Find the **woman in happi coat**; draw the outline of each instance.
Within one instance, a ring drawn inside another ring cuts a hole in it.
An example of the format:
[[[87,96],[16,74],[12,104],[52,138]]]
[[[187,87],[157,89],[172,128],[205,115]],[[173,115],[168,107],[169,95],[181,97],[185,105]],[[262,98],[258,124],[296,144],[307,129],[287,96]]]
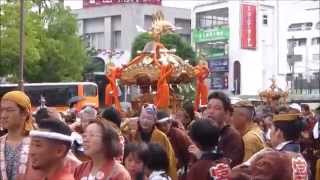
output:
[[[140,115],[138,119],[138,120],[131,119],[132,123],[127,131],[129,133],[123,134],[128,137],[129,137],[130,142],[141,143],[157,143],[161,145],[163,147],[167,154],[169,159],[169,167],[168,174],[171,178],[172,180],[176,180],[178,179],[177,175],[176,162],[175,154],[171,144],[167,136],[163,133],[156,127],[157,111],[155,105],[151,104],[144,104],[142,107]],[[133,131],[133,128],[137,128],[135,129]]]
[[[98,179],[119,180],[131,180],[130,176],[127,170],[121,165],[119,161],[115,160],[116,156],[117,158],[121,152],[121,148],[119,136],[117,132],[108,121],[102,120],[97,120],[88,125],[83,135],[84,145],[84,153],[92,159],[84,163],[77,167],[74,175],[76,180],[85,180]]]

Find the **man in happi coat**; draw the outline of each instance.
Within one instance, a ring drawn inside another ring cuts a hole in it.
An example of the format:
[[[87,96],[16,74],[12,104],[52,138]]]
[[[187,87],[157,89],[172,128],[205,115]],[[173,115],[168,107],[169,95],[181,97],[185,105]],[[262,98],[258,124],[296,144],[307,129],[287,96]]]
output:
[[[3,128],[9,131],[4,136],[0,137],[0,179],[5,180],[9,180],[16,179],[17,176],[25,174],[27,170],[28,166],[28,159],[30,142],[29,133],[33,128],[32,122],[31,107],[31,103],[29,98],[24,92],[20,91],[11,91],[3,95],[0,106],[1,108],[0,113]]]
[[[56,119],[50,118],[48,119],[43,119],[38,123],[39,129],[30,132],[31,139],[30,152],[30,162],[32,169],[27,172],[22,179],[43,180],[74,180],[73,176],[75,168],[78,164],[74,163],[67,158],[70,148],[73,142],[73,138],[71,136],[71,129],[63,122]]]
[[[244,161],[248,160],[254,154],[262,149],[266,146],[265,140],[262,129],[255,123],[253,121],[255,114],[255,110],[253,105],[248,101],[240,101],[233,105],[234,112],[233,113],[232,119],[232,123],[237,130],[238,130],[241,135],[244,142],[245,152]]]
[[[273,117],[273,126],[271,132],[271,143],[273,148],[267,148],[260,151],[254,155],[247,161],[240,165],[232,169],[231,176],[233,180],[246,180],[257,179],[272,180],[277,179],[300,180],[308,180],[310,175],[310,171],[308,165],[306,161],[303,157],[300,152],[300,146],[297,142],[302,129],[301,119],[299,119],[299,114],[280,114]]]
[[[230,117],[232,113],[232,110],[230,98],[222,92],[214,92],[209,95],[208,100],[208,105],[206,111],[207,118],[211,120],[210,122],[214,125],[219,127],[221,135],[219,139],[218,146],[219,151],[222,151],[224,157],[231,159],[231,167],[239,164],[243,161],[244,153],[244,143],[239,132],[232,127],[228,122],[230,122]]]
[[[229,179],[231,169],[229,165],[230,161],[228,158],[223,157],[223,155],[219,152],[217,148],[218,140],[220,135],[220,131],[218,127],[214,126],[208,119],[204,119],[200,121],[197,121],[191,125],[189,133],[194,144],[199,148],[201,152],[201,156],[196,162],[192,164],[188,172],[187,176],[187,180],[202,179],[200,180],[225,179]]]
[[[190,155],[188,151],[188,147],[192,144],[192,142],[188,135],[187,136],[186,131],[185,131],[173,126],[173,119],[167,112],[163,111],[159,111],[157,114],[157,120],[156,122],[157,128],[167,135],[168,138],[172,146],[176,156],[177,160],[177,168],[179,169],[179,173],[180,177],[186,174],[187,166],[188,166],[189,158]]]

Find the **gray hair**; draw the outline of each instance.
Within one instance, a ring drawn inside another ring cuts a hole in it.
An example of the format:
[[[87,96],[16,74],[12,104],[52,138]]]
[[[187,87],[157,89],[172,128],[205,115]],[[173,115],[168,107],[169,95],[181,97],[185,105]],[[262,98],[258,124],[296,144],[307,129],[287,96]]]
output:
[[[92,107],[88,106],[86,107],[80,111],[80,114],[79,112],[80,117],[87,116],[85,117],[89,117],[93,119],[96,119],[97,115],[97,110]]]

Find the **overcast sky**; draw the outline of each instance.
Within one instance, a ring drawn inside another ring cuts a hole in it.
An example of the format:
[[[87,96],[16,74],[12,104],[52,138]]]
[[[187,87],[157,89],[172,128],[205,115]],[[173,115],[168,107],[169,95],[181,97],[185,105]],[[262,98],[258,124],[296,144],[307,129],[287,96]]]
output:
[[[176,7],[183,8],[187,8],[191,9],[192,8],[196,5],[198,4],[202,4],[211,1],[209,0],[162,0],[162,4],[163,6]],[[65,4],[66,6],[70,6],[71,9],[78,9],[82,8],[82,4],[83,0],[65,0]]]

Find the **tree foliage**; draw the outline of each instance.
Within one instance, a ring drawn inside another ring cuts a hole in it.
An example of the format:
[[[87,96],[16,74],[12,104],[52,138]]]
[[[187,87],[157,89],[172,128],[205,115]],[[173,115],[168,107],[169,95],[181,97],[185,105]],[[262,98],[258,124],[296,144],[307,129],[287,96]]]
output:
[[[83,70],[88,58],[85,47],[83,43],[76,33],[77,29],[77,23],[75,17],[71,14],[71,10],[64,8],[61,3],[53,3],[50,1],[38,0],[32,1],[25,1],[25,64],[24,68],[25,76],[25,81],[30,82],[49,82],[68,81],[81,80]],[[0,76],[12,75],[16,80],[18,76],[19,56],[19,3],[15,2],[9,2],[0,5],[0,52]]]
[[[183,59],[187,59],[191,61],[189,62],[194,65],[195,63],[195,59],[196,55],[191,46],[191,45],[184,41],[179,35],[174,33],[170,33],[170,34],[163,35],[160,40],[164,45],[167,49],[176,49],[176,55],[177,55]],[[135,38],[132,48],[132,57],[136,57],[137,51],[142,51],[146,43],[152,41],[152,40],[151,36],[147,33],[142,33]]]

